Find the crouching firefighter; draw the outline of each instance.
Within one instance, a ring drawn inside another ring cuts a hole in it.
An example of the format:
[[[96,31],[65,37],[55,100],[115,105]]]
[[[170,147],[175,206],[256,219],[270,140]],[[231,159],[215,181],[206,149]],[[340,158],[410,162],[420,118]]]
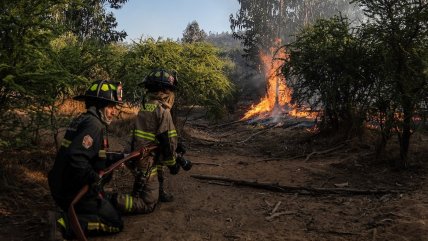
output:
[[[108,150],[107,127],[117,113],[116,106],[122,102],[122,89],[121,84],[103,80],[94,82],[86,91],[84,95],[77,96],[73,99],[85,101],[87,112],[82,114],[73,120],[66,132],[53,166],[48,175],[48,181],[52,196],[57,205],[66,213],[56,222],[65,239],[75,238],[77,234],[70,228],[77,220],[71,219],[67,212],[70,208],[73,200],[84,186],[90,187],[73,207],[82,231],[86,235],[116,233],[123,229],[123,222],[120,214],[109,199],[101,195],[103,182],[102,173],[114,160],[109,161],[106,154]]]
[[[142,198],[145,202],[146,212],[151,212],[158,201],[172,201],[172,195],[165,192],[164,187],[165,178],[164,165],[168,168],[171,174],[177,174],[181,165],[176,160],[176,153],[178,138],[177,134],[170,111],[174,103],[174,91],[177,85],[177,81],[176,74],[172,74],[164,70],[154,70],[147,75],[142,84],[147,89],[147,94],[143,99],[142,106],[135,120],[130,139],[126,148],[129,152],[135,150],[150,143],[157,143],[158,147],[154,153],[150,156],[131,163],[127,166],[133,171],[135,178],[133,188],[132,196]],[[189,170],[191,166],[191,162],[186,160],[186,169]]]

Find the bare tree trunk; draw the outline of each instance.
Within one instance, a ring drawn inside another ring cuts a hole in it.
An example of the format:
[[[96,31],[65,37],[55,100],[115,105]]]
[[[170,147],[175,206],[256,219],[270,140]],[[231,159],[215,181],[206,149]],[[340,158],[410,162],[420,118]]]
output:
[[[411,131],[412,113],[413,113],[411,105],[411,101],[406,97],[403,104],[404,114],[404,118],[403,122],[402,133],[400,137],[400,159],[396,164],[397,168],[403,169],[408,167],[408,154],[410,143]]]

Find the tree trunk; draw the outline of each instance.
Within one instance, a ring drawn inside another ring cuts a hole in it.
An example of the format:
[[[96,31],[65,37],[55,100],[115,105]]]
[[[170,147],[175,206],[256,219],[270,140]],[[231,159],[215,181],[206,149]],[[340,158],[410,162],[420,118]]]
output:
[[[382,123],[382,112],[384,112],[385,119],[383,123],[382,125],[381,123],[381,136],[379,141],[376,146],[376,159],[378,159],[383,155],[388,141],[391,137],[391,131],[393,127],[394,120],[394,116],[392,112],[390,110],[388,114],[386,110],[382,111],[381,109],[381,115],[380,120]]]
[[[407,104],[403,104],[404,113],[403,128],[400,140],[399,139],[400,145],[400,158],[398,162],[397,160],[396,167],[402,169],[409,167],[408,166],[408,154],[410,142],[411,132],[412,111],[411,105]],[[408,101],[403,101],[406,103],[410,102],[407,100]]]

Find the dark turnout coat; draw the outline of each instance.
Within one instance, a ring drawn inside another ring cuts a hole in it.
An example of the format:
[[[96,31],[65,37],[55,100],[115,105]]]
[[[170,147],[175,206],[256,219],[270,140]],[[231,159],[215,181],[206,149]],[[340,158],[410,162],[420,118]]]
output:
[[[72,200],[84,185],[93,183],[99,179],[99,171],[106,168],[106,150],[108,143],[106,131],[106,126],[101,120],[98,113],[94,107],[90,107],[87,112],[81,115],[72,121],[66,132],[54,164],[48,175],[48,180],[52,195],[57,204],[64,210],[67,210]]]

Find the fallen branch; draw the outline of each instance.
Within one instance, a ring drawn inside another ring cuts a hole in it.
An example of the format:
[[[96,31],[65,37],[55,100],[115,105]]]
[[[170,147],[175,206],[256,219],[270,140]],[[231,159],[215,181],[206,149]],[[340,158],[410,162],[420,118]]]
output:
[[[229,183],[222,182],[216,181],[209,181],[206,183],[217,185],[226,186],[230,186],[233,184]]]
[[[268,130],[273,128],[277,126],[275,125],[273,126],[267,127],[267,128],[255,133],[251,135],[247,138],[245,140],[236,142],[237,143],[243,143],[249,140],[255,136],[265,132],[268,131]]]
[[[220,164],[205,162],[196,162],[192,161],[192,164],[197,165],[205,165],[218,166],[222,166]]]
[[[277,157],[271,157],[273,158],[268,158],[260,160],[255,161],[258,162],[263,162],[276,161],[280,161],[284,159]]]
[[[277,183],[267,183],[254,181],[233,179],[226,177],[221,176],[199,175],[195,174],[190,176],[193,178],[203,180],[213,180],[227,182],[231,183],[238,186],[247,186],[262,189],[285,193],[296,193],[304,195],[320,195],[327,194],[350,195],[374,195],[395,194],[399,194],[407,190],[398,190],[376,189],[363,189],[341,188],[320,188],[306,187],[288,186],[280,185]]]
[[[243,119],[235,121],[234,121],[222,124],[220,124],[208,127],[211,129],[214,128],[223,127],[225,126],[234,124],[247,121],[248,120],[241,120]]]
[[[277,217],[284,215],[288,215],[295,214],[298,212],[292,211],[283,211],[285,212],[280,212],[274,213],[271,215],[265,218],[268,221],[270,221]]]
[[[236,142],[237,143],[243,143],[249,140],[255,136],[267,131],[268,129],[269,128],[265,129],[264,129],[255,133],[251,135],[247,138],[244,140]]]
[[[309,160],[312,157],[310,156],[316,155],[320,155],[329,153],[334,151],[340,149],[346,145],[343,143],[339,145],[330,149],[325,150],[321,151],[315,151],[307,155],[305,159],[305,162]]]

